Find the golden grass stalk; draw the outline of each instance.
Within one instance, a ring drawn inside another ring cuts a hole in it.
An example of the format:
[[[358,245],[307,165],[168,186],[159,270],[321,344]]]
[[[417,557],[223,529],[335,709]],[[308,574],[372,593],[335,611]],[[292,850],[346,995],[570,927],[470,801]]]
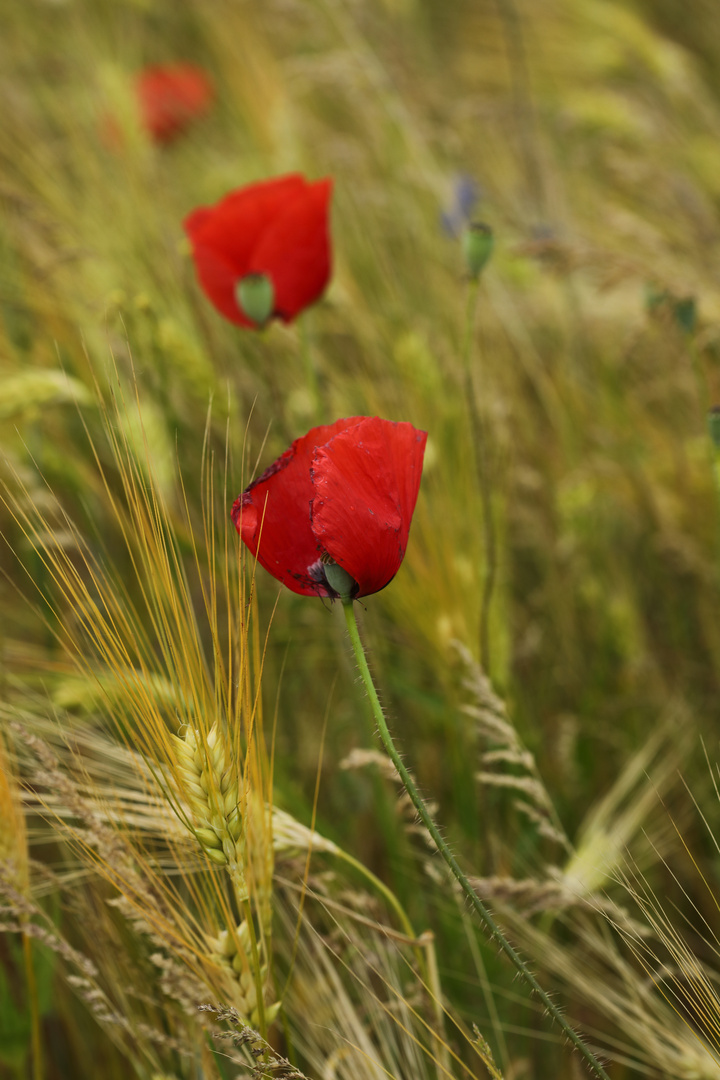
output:
[[[39,789],[60,797],[65,811],[60,827],[82,861],[117,890],[115,902],[126,918],[183,961],[189,974],[265,1030],[278,1005],[264,1009],[273,984],[269,972],[273,854],[271,814],[266,810],[270,788],[257,683],[262,662],[248,624],[244,579],[224,528],[215,519],[215,481],[208,447],[204,475],[208,495],[201,522],[201,541],[181,484],[174,494],[155,483],[155,464],[145,437],[139,399],[127,403],[120,388],[113,409],[104,412],[110,464],[94,441],[91,445],[101,482],[136,581],[122,582],[114,566],[93,549],[57,501],[49,511],[33,502],[19,477],[20,501],[6,493],[5,504],[51,584],[46,592],[38,588],[49,628],[77,671],[96,695],[94,714],[141,764],[146,794],[156,804],[164,799],[207,859],[203,873],[180,873],[180,886],[155,872],[155,852],[130,828],[122,809],[100,785],[85,794],[65,775],[57,759],[37,741],[30,746],[40,764]],[[201,632],[192,591],[200,591],[207,629]],[[180,847],[176,830],[164,837],[171,859]],[[63,523],[66,543],[54,543],[58,520]],[[230,890],[211,868],[223,866]],[[127,436],[134,424],[140,438]],[[181,536],[190,554],[181,551]]]
[[[19,919],[22,940],[24,969],[28,1006],[31,1022],[31,1067],[34,1080],[40,1080],[43,1074],[43,1057],[41,1039],[39,1001],[34,966],[34,952],[28,914],[30,891],[28,841],[19,783],[3,735],[0,730],[0,820],[2,827],[0,838],[0,891],[5,895],[15,895],[21,902],[16,913]]]

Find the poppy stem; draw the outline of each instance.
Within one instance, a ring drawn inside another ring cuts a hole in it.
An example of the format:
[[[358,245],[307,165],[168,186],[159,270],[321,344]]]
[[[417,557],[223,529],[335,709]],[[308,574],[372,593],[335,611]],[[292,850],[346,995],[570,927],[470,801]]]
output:
[[[325,420],[325,412],[320,389],[316,365],[313,357],[307,321],[307,315],[298,321],[301,356],[306,378],[306,387],[311,398],[313,411],[320,422]]]
[[[485,555],[485,571],[481,603],[479,630],[480,662],[486,673],[491,674],[490,614],[497,573],[497,549],[492,500],[492,478],[489,459],[487,432],[477,405],[471,367],[471,354],[480,290],[481,274],[476,280],[469,281],[462,353],[466,397],[468,404],[474,459],[481,499]]]
[[[602,1080],[609,1080],[607,1073],[584,1041],[563,1016],[559,1008],[541,986],[524,961],[508,940],[488,909],[478,896],[440,833],[399,754],[394,745],[370,671],[358,628],[352,599],[342,599],[347,628],[357,663],[365,685],[382,742],[421,820],[443,859],[460,886],[474,911],[485,925],[492,939],[496,942],[531,988],[571,1042],[581,1054],[594,1074]]]

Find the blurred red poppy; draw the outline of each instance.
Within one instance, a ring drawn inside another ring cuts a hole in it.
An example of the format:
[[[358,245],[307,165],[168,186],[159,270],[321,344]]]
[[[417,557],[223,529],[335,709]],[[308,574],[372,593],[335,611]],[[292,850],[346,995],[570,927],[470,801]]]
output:
[[[330,277],[331,261],[328,221],[332,182],[329,178],[311,183],[297,173],[249,185],[228,194],[213,207],[195,209],[184,221],[184,228],[191,242],[197,275],[202,289],[220,313],[235,324],[256,329],[274,316],[288,323],[321,296]]]
[[[190,123],[207,112],[214,97],[214,89],[210,80],[203,70],[195,65],[186,62],[146,67],[137,77],[136,88],[142,123],[147,132],[158,142],[165,143],[172,141],[188,127]]]
[[[295,443],[235,500],[231,515],[243,541],[262,566],[292,591],[307,596],[338,597],[326,574],[328,564],[338,564],[355,582],[349,593],[356,598],[378,592],[392,580],[403,560],[420,483],[427,434],[406,422],[397,423],[375,417],[353,417],[315,428]]]

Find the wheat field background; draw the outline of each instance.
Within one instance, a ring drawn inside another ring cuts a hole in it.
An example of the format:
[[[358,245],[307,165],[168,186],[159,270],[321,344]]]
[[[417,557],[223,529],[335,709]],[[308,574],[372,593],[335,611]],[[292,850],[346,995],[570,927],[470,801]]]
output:
[[[409,421],[429,434],[422,485],[404,565],[388,589],[362,602],[363,633],[394,735],[454,852],[534,972],[615,1080],[720,1078],[718,768],[720,637],[720,433],[713,442],[712,410],[720,402],[720,13],[711,2],[436,0],[2,0],[0,44],[0,716],[0,1077],[210,1080],[252,1075],[340,1080],[441,1077],[574,1080],[589,1073],[458,898],[387,765],[335,606],[291,594],[241,554],[228,509],[243,487],[310,426],[353,414]],[[299,323],[252,333],[225,322],[198,288],[181,222],[190,211],[252,181],[295,171],[333,179],[331,286]],[[214,105],[172,144],[157,146],[139,122],[134,84],[144,66],[180,60],[201,66],[215,85]],[[236,877],[206,855],[184,784],[215,767],[218,791],[234,768],[245,795]],[[467,280],[459,237],[442,224],[471,180],[477,194],[472,216],[492,227],[495,250],[477,289]],[[317,374],[317,396],[308,385],[304,347]]]

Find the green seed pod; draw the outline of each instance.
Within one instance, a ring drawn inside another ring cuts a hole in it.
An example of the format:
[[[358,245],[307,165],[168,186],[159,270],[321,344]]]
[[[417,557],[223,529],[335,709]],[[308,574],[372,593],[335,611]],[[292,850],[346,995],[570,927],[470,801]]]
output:
[[[466,227],[462,237],[462,247],[467,269],[472,280],[477,280],[491,256],[494,244],[493,232],[486,223],[473,223]]]
[[[325,577],[329,585],[341,599],[349,599],[357,593],[358,589],[358,585],[351,575],[339,565],[333,561],[329,561],[324,566]]]
[[[236,287],[235,292],[236,301],[242,312],[255,323],[262,327],[273,314],[274,306],[274,288],[271,280],[267,275],[259,273],[251,273],[242,278]]]

